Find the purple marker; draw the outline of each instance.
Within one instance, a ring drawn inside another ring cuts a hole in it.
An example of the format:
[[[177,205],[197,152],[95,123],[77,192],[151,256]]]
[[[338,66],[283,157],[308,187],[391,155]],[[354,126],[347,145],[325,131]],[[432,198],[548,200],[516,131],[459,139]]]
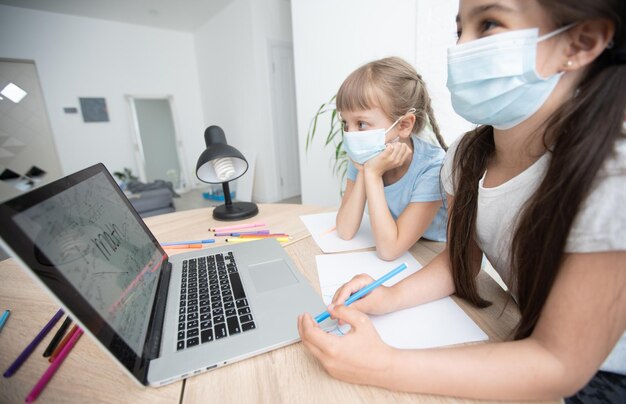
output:
[[[10,366],[3,375],[6,378],[10,377],[17,371],[43,339],[63,315],[64,313],[62,309],[59,309],[58,311],[50,320],[33,340],[23,351]]]
[[[260,230],[258,231],[237,232],[216,233],[215,232],[215,236],[231,236],[233,237],[243,235],[256,235],[269,234],[269,230]]]

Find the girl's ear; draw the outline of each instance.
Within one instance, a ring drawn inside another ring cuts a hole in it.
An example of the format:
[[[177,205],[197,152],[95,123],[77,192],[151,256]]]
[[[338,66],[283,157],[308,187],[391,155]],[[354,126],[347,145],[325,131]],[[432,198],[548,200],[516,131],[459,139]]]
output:
[[[407,114],[398,124],[398,130],[399,136],[403,137],[407,137],[411,135],[412,130],[416,120],[416,116],[415,115],[411,113],[412,114]]]
[[[568,36],[568,45],[563,55],[562,67],[562,71],[574,71],[582,68],[592,63],[609,45],[614,35],[615,28],[613,22],[607,19],[596,19],[581,22],[571,29]]]

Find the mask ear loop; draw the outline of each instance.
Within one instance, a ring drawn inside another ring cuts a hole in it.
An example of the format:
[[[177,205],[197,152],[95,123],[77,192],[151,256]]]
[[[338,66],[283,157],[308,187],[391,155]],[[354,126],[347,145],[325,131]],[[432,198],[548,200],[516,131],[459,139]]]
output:
[[[567,31],[578,24],[574,22],[557,29],[538,38],[536,42],[541,42],[545,40],[549,39],[566,31]]]
[[[404,115],[399,118],[385,131],[385,135],[395,127],[406,115],[410,114],[414,114],[416,113],[416,109],[414,108],[410,108]],[[386,144],[395,143],[399,141],[399,136],[393,140],[389,142]]]

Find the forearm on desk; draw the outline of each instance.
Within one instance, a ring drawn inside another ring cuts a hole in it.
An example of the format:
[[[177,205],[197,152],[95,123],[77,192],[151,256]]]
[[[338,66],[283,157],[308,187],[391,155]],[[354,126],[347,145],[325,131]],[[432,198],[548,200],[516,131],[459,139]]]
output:
[[[394,311],[400,310],[426,303],[448,296],[454,293],[455,289],[449,262],[449,257],[447,248],[438,255],[425,267],[391,287],[394,298]]]
[[[404,251],[408,250],[408,246],[405,248],[398,245],[399,234],[397,225],[388,207],[384,192],[384,184],[381,176],[366,170],[363,174],[365,193],[367,197],[369,216],[377,252],[380,258],[388,260],[394,259],[399,255],[399,251]]]
[[[336,223],[336,231],[340,238],[347,240],[352,239],[359,229],[362,219],[365,207],[366,198],[363,180],[363,175],[359,172],[355,181],[347,180],[346,190],[342,199],[340,207],[337,214]]]
[[[566,371],[558,360],[539,344],[532,340],[527,339],[519,341],[496,343],[487,343],[447,348],[420,350],[394,350],[391,360],[391,368],[383,382],[384,387],[394,390],[472,398],[501,400],[506,399],[528,400],[561,398],[567,389]]]

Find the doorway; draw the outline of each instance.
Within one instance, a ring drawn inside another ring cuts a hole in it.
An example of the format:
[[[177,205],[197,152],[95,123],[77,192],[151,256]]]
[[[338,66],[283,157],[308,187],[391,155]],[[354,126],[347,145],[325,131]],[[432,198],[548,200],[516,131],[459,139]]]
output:
[[[171,104],[171,97],[143,97],[127,96],[134,125],[135,139],[135,154],[139,170],[139,178],[144,182],[151,182],[157,180],[163,180],[172,182],[174,188],[178,191],[185,191],[188,183],[186,176],[181,142],[178,137]]]
[[[292,44],[278,41],[269,41],[272,107],[275,151],[276,155],[279,198],[283,200],[296,197],[301,194],[298,137],[296,115],[295,77]]]
[[[0,201],[4,201],[59,178],[63,175],[53,135],[35,63],[28,60],[0,59]]]

